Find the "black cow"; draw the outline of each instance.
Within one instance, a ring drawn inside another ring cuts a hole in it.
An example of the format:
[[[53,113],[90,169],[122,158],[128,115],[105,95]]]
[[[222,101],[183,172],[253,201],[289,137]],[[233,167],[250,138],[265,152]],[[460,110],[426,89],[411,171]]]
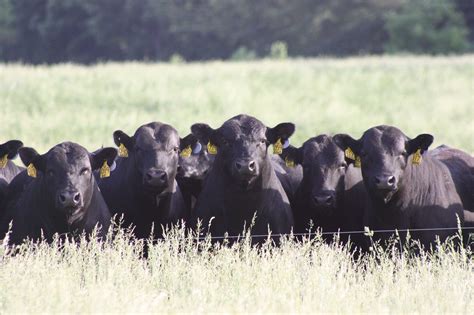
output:
[[[213,236],[222,236],[226,231],[231,235],[240,235],[245,224],[248,229],[256,213],[256,221],[252,228],[252,234],[267,235],[270,228],[272,234],[289,233],[293,225],[293,219],[288,199],[276,175],[267,150],[269,144],[281,143],[285,141],[293,134],[295,127],[293,123],[282,123],[273,128],[266,127],[263,123],[253,117],[245,115],[239,115],[228,120],[219,129],[213,129],[205,124],[194,124],[191,128],[194,135],[204,144],[208,139],[208,147],[217,152],[213,166],[209,173],[197,202],[194,214],[194,219],[202,219],[203,228],[207,228],[212,219],[210,231]]]
[[[363,231],[365,226],[369,225],[367,213],[367,197],[360,170],[347,161],[343,150],[334,142],[332,137],[327,135],[321,135],[308,139],[299,149],[291,146],[284,150],[283,155],[285,159],[292,161],[296,164],[303,166],[303,180],[296,194],[296,203],[294,208],[295,226],[295,232],[304,233],[308,230],[311,221],[325,233],[334,233],[340,231]],[[351,234],[351,240],[359,247],[365,248],[367,244],[362,233]],[[332,235],[328,234],[327,240],[332,240]],[[341,239],[347,239],[347,234],[343,234]]]
[[[408,138],[404,133],[395,127],[387,126],[378,126],[367,130],[359,140],[355,140],[348,135],[342,134],[334,136],[334,141],[344,150],[350,150],[353,154],[352,158],[361,163],[362,175],[370,200],[370,210],[375,219],[374,224],[377,229],[418,229],[457,228],[457,216],[463,223],[464,215],[462,204],[448,169],[443,163],[428,154],[424,154],[433,141],[433,136],[428,134],[422,134],[413,139]],[[411,233],[412,237],[419,240],[424,246],[432,245],[438,235],[442,241],[448,237],[455,234],[456,230],[439,230],[435,231],[419,231]]]
[[[178,157],[180,150],[180,139],[176,130],[170,125],[158,122],[152,122],[139,127],[132,137],[119,130],[113,133],[114,140],[119,149],[119,157],[116,162],[116,168],[109,177],[99,180],[99,186],[110,209],[113,214],[123,215],[125,227],[134,225],[134,235],[138,238],[161,237],[161,226],[171,224],[187,218],[189,214],[184,202],[183,197],[175,179],[178,165]],[[153,227],[154,234],[150,235]]]
[[[278,179],[279,179],[293,209],[296,199],[296,194],[299,187],[303,179],[303,168],[298,164],[293,165],[288,163],[285,159],[283,155],[271,154],[271,160]]]
[[[177,178],[178,183],[182,191],[186,203],[192,209],[202,189],[204,181],[213,164],[215,155],[209,153],[206,144],[200,143],[194,135],[190,134],[181,140],[185,142],[184,147],[193,148],[189,156],[180,154]],[[303,176],[302,166],[298,165],[290,166],[278,154],[273,154],[270,158],[277,176],[281,183],[290,201],[290,204],[293,204],[293,200],[298,187],[302,180]]]
[[[456,187],[458,193],[463,203],[464,209],[474,212],[474,157],[467,153],[457,149],[442,145],[429,152],[431,156],[443,162],[448,167]]]
[[[19,148],[23,146],[23,142],[16,140],[12,140],[7,142],[0,145],[0,218],[3,214],[3,201],[8,185],[14,177],[24,169],[24,168],[18,166],[10,160],[12,160],[17,156]]]
[[[2,229],[6,228],[11,220],[13,222],[10,243],[18,244],[28,237],[34,240],[39,239],[42,235],[50,242],[55,233],[78,233],[82,232],[91,233],[97,225],[101,227],[99,235],[105,235],[110,224],[110,213],[100,192],[93,174],[94,169],[111,166],[118,152],[113,148],[105,148],[92,154],[80,145],[70,142],[65,142],[55,146],[45,154],[41,155],[31,148],[25,147],[20,149],[19,153],[23,163],[30,167],[15,177],[10,186],[17,188],[8,192],[6,213],[2,220]]]
[[[196,137],[192,134],[188,134],[185,138],[181,139],[181,145],[182,149],[180,155],[178,164],[177,181],[183,195],[186,205],[189,209],[193,209],[203,186],[204,181],[213,164],[215,155],[209,153],[207,147],[207,143],[200,143]]]

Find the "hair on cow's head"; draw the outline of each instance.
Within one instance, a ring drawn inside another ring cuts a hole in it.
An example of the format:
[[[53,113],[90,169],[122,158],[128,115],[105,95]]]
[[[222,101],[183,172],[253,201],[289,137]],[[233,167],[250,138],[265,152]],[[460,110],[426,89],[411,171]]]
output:
[[[29,166],[31,164],[39,171],[44,172],[46,167],[46,159],[48,152],[42,155],[37,152],[34,148],[28,147],[22,147],[19,151],[20,158],[25,166]],[[92,170],[98,170],[103,164],[105,160],[109,166],[112,165],[117,156],[117,149],[108,147],[97,150],[93,153],[91,153],[89,157]]]

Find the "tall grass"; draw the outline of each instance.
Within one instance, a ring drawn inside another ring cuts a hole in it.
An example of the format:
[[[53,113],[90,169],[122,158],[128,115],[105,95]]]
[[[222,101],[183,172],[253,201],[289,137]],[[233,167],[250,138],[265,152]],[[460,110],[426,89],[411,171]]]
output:
[[[86,241],[46,244],[29,244],[15,255],[4,254],[0,266],[0,307],[4,313],[64,312],[69,313],[99,312],[103,313],[178,312],[209,313],[214,311],[240,313],[259,312],[312,313],[319,312],[352,313],[357,312],[382,313],[469,313],[474,306],[474,264],[471,251],[457,250],[445,245],[432,254],[424,253],[414,256],[407,251],[401,252],[394,248],[385,252],[376,247],[374,253],[356,261],[345,247],[325,244],[319,236],[313,241],[295,242],[288,237],[278,248],[269,243],[255,248],[247,238],[231,246],[215,245],[207,239],[197,243],[181,230],[173,230],[166,239],[155,244],[149,249],[147,258],[142,258],[142,242],[133,241],[124,231],[104,243]]]

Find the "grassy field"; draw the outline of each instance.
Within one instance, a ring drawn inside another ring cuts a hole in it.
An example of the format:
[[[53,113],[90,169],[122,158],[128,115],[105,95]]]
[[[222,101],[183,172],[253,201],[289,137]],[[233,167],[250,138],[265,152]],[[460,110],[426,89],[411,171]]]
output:
[[[424,57],[372,57],[337,60],[331,59],[243,62],[227,63],[219,62],[184,64],[145,64],[141,63],[107,64],[88,67],[69,65],[28,67],[19,65],[0,65],[0,139],[20,138],[28,145],[44,150],[66,139],[78,142],[92,150],[102,145],[112,145],[112,131],[119,129],[132,133],[141,124],[156,120],[171,123],[184,136],[193,122],[207,122],[216,128],[226,119],[238,113],[253,114],[270,126],[283,121],[291,121],[297,124],[294,143],[299,143],[312,136],[323,133],[347,132],[357,138],[369,127],[380,124],[394,124],[411,136],[424,132],[433,133],[437,145],[443,143],[474,152],[474,81],[474,55],[461,57],[432,58]]]
[[[372,125],[390,124],[400,127],[410,137],[427,131],[435,136],[435,145],[444,143],[474,153],[474,55],[459,57],[364,57],[339,60],[329,59],[241,62],[229,63],[220,62],[181,64],[106,64],[87,67],[74,65],[44,66],[0,65],[0,143],[15,137],[43,152],[58,142],[69,140],[80,143],[93,150],[103,145],[112,145],[112,132],[118,128],[131,133],[141,124],[155,120],[172,123],[184,137],[193,122],[207,122],[215,127],[231,116],[242,112],[255,115],[268,125],[290,120],[298,125],[293,143],[298,144],[315,134],[346,132],[358,137]],[[257,312],[416,313],[470,313],[474,308],[474,263],[471,253],[444,248],[435,254],[416,257],[378,252],[355,262],[345,248],[325,245],[321,242],[298,244],[288,241],[278,248],[266,246],[258,250],[243,242],[233,247],[209,249],[209,243],[194,245],[177,232],[167,240],[154,246],[147,260],[140,258],[140,246],[130,242],[124,234],[107,243],[66,244],[60,251],[56,245],[26,246],[20,254],[12,256],[0,251],[0,313],[75,312],[182,312],[205,313],[212,311],[239,313]]]

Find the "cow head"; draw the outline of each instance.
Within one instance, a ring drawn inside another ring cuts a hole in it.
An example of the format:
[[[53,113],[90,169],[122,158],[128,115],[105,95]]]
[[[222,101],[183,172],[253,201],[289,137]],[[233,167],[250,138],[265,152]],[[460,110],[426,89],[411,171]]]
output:
[[[267,127],[257,119],[253,117],[245,115],[238,115],[228,120],[219,129],[213,129],[206,124],[194,124],[191,128],[192,133],[199,139],[201,143],[208,143],[217,148],[216,164],[218,158],[222,163],[223,171],[228,174],[234,183],[241,188],[245,190],[252,188],[261,175],[262,169],[269,162],[267,154],[268,145],[277,143],[277,141],[284,142],[293,134],[295,127],[293,123],[281,123],[273,128]]]
[[[113,164],[117,154],[117,150],[113,148],[104,148],[91,153],[81,146],[71,142],[65,142],[55,146],[46,153],[42,155],[38,154],[35,149],[27,147],[21,148],[19,152],[22,162],[27,166],[36,168],[38,179],[44,181],[43,190],[44,196],[47,200],[49,205],[53,205],[56,210],[65,215],[69,225],[82,217],[85,208],[89,206],[96,183],[92,172],[101,168],[106,163],[109,167]]]
[[[192,134],[188,134],[185,138],[181,139],[180,145],[182,149],[180,155],[179,159],[178,172],[177,176],[181,178],[201,180],[205,178],[211,167],[215,156],[209,153],[207,147],[207,143],[202,143]]]
[[[395,127],[387,126],[378,126],[367,130],[359,140],[354,139],[348,135],[342,134],[334,136],[334,139],[343,150],[350,148],[354,153],[356,157],[360,157],[363,179],[368,192],[375,199],[388,203],[400,188],[403,182],[403,173],[409,162],[409,157],[418,152],[422,154],[427,150],[433,141],[433,136],[429,134],[422,134],[413,139],[408,138],[404,133]]]
[[[113,135],[115,143],[119,147],[123,145],[128,152],[128,158],[131,165],[131,170],[141,181],[143,192],[153,195],[170,192],[173,188],[177,170],[180,148],[180,139],[175,128],[167,124],[156,122],[152,122],[138,128],[133,136],[129,136],[121,130],[115,131]]]
[[[2,167],[6,167],[6,162],[13,159],[17,156],[18,152],[18,151],[23,145],[24,144],[20,141],[16,140],[10,140],[0,145],[0,162]]]
[[[305,196],[308,198],[308,203],[314,209],[323,213],[328,213],[335,209],[344,191],[344,183],[345,173],[348,166],[343,150],[335,144],[332,138],[326,135],[321,135],[308,140],[299,148],[291,146],[284,150],[282,156],[284,159],[291,160],[303,166],[303,187]]]

